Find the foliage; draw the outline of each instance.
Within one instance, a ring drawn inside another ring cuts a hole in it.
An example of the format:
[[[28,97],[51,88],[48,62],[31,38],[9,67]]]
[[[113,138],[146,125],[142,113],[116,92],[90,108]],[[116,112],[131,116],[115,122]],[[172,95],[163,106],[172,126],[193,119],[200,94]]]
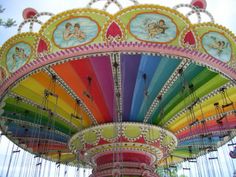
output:
[[[5,21],[1,18],[0,19],[0,26],[2,26],[8,28],[15,26],[16,26],[16,21],[14,19],[10,18]],[[3,5],[0,5],[0,13],[3,13],[5,10],[6,9],[1,6]]]
[[[161,177],[178,177],[177,172],[177,168],[159,168],[158,167],[157,172]]]
[[[180,168],[180,167],[178,164],[177,166],[173,166],[169,168],[164,167],[160,167],[156,169],[157,174],[162,177],[186,177],[186,176],[182,174],[183,175],[178,176],[178,174],[177,174]]]

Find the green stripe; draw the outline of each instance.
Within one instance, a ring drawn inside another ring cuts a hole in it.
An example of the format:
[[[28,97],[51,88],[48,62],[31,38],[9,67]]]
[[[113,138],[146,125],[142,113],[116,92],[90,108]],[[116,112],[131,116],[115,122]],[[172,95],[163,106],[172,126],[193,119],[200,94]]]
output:
[[[227,83],[229,81],[225,78],[224,78],[218,74],[209,81],[202,85],[200,84],[205,82],[210,76],[203,76],[195,78],[192,82],[198,89],[193,93],[197,94],[195,95],[200,98],[208,94],[214,90]],[[179,93],[173,98],[165,108],[165,114],[164,118],[160,121],[159,125],[161,126],[164,124],[180,111],[186,107],[186,106],[191,104],[194,101],[190,98],[192,97],[189,95],[187,97],[183,98],[183,93]],[[199,79],[199,83],[198,81],[197,79]]]
[[[9,117],[14,119],[18,119],[32,123],[37,122],[38,125],[39,120],[37,119],[41,119],[41,121],[40,125],[45,126],[47,125],[49,121],[49,117],[47,113],[36,108],[32,106],[22,102],[18,103],[16,101],[14,98],[9,98],[6,100],[6,104],[4,107],[4,112],[3,116]],[[68,134],[70,131],[70,127],[61,120],[54,116],[53,115],[52,120],[55,120],[55,129],[66,134]],[[22,116],[16,115],[10,115],[8,114],[13,112],[20,113],[21,115]],[[71,132],[74,133],[77,131],[72,129],[71,128]],[[27,110],[27,114],[26,112]]]

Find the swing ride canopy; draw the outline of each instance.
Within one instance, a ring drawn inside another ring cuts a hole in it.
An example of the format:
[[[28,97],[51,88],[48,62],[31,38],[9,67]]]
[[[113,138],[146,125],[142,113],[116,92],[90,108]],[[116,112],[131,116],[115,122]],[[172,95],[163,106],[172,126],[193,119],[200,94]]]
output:
[[[0,49],[0,93],[1,97],[0,112],[0,127],[3,133],[15,143],[24,149],[47,159],[65,164],[89,166],[94,169],[93,176],[119,174],[120,165],[125,171],[121,174],[130,174],[138,176],[153,173],[154,166],[162,166],[166,164],[175,164],[187,159],[200,156],[217,148],[230,140],[235,134],[236,118],[235,109],[236,91],[235,82],[236,76],[235,63],[236,48],[235,35],[223,26],[215,24],[211,15],[205,10],[206,4],[199,0],[194,2],[190,5],[179,5],[173,9],[156,5],[135,5],[124,9],[113,15],[101,10],[90,8],[73,9],[54,15],[50,13],[39,13],[35,10],[28,8],[23,13],[24,21],[19,27],[19,33],[6,41]],[[192,24],[188,17],[195,12],[200,19],[200,13],[206,13],[212,22]],[[186,17],[177,10],[182,7],[188,7],[193,10]],[[46,23],[42,23],[38,18],[43,15],[52,16]],[[32,32],[34,22],[42,25],[39,32]],[[30,24],[30,32],[21,32],[21,28],[27,23]]]

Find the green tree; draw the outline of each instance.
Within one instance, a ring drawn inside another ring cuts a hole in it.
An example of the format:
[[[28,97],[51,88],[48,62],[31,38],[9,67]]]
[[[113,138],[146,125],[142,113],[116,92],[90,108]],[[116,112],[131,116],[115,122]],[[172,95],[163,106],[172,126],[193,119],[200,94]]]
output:
[[[15,26],[16,26],[16,21],[14,19],[10,18],[5,21],[1,18],[0,19],[0,26],[2,26],[8,28]],[[5,10],[6,9],[1,6],[3,5],[0,5],[0,14],[4,12]]]
[[[165,168],[161,167],[163,168],[158,168],[157,170],[157,174],[158,174],[162,177],[178,177],[177,172],[177,167],[175,168]]]

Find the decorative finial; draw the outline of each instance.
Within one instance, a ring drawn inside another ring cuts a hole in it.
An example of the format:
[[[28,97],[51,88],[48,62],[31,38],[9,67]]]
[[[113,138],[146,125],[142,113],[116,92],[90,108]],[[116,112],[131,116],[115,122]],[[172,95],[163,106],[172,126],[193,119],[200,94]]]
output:
[[[200,9],[206,9],[207,5],[207,4],[206,0],[192,0],[191,5],[196,7]]]
[[[197,15],[198,21],[198,23],[201,23],[202,22],[202,18],[201,14],[203,13],[208,16],[211,22],[214,23],[214,19],[211,13],[210,13],[206,10],[207,4],[206,0],[191,0],[193,1],[189,4],[179,4],[175,6],[174,7],[175,10],[182,8],[190,8],[190,10],[185,16],[189,18],[191,16],[194,14]]]
[[[49,17],[53,16],[53,14],[48,12],[44,12],[38,13],[35,9],[31,8],[27,8],[25,9],[24,9],[22,14],[24,19],[24,21],[19,25],[18,29],[18,33],[21,33],[21,31],[23,27],[26,23],[30,23],[29,29],[32,33],[33,29],[33,24],[35,23],[37,23],[41,25],[44,23],[41,21],[37,19],[42,16],[43,16],[47,15],[45,16],[51,16]]]
[[[27,8],[25,9],[24,9],[22,14],[24,19],[25,20],[29,19],[33,17],[37,14],[39,13],[34,9],[32,8]]]

